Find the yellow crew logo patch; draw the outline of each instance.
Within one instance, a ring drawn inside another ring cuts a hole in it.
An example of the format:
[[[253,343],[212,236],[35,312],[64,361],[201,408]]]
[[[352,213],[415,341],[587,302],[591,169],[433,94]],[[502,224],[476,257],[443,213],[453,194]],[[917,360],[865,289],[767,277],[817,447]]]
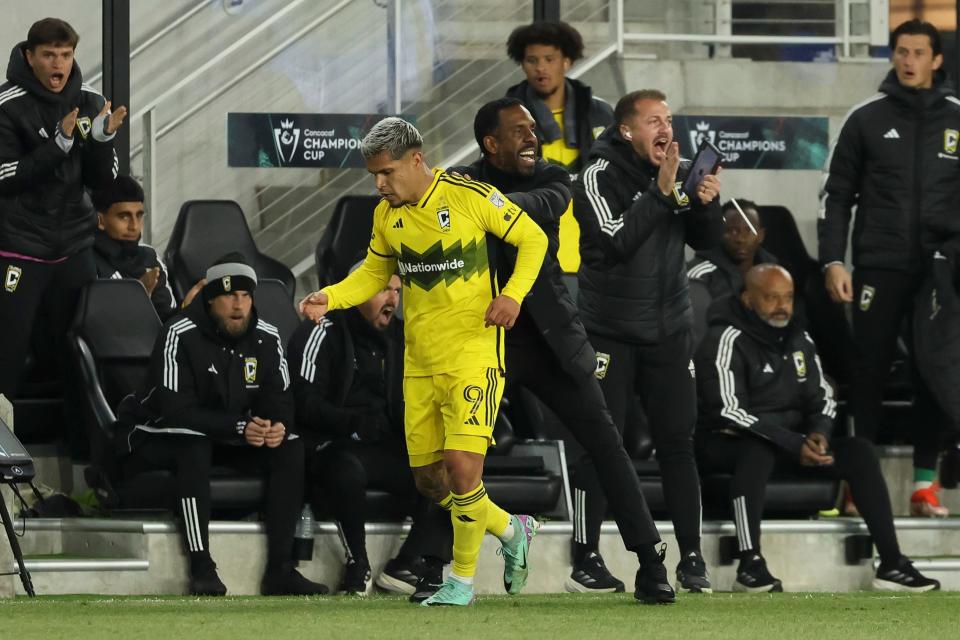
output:
[[[5,275],[4,283],[4,287],[7,292],[14,292],[16,289],[22,276],[22,268],[12,265],[8,265]]]
[[[802,351],[795,351],[793,354],[793,360],[798,377],[802,378],[806,377],[807,373],[807,367],[804,354]]]
[[[246,383],[251,384],[256,383],[257,369],[257,359],[254,357],[249,357],[244,359],[244,378]]]
[[[953,129],[944,129],[944,152],[952,154],[958,152],[958,142],[960,142],[960,131]]]
[[[223,276],[221,280],[223,289],[226,293],[231,291],[231,276]]]
[[[674,186],[672,194],[675,201],[678,206],[685,206],[689,205],[690,201],[688,196],[682,189],[682,182],[676,182]]]
[[[599,380],[604,379],[608,371],[611,358],[609,354],[598,352],[596,353],[597,359],[597,363],[595,373],[595,377]]]
[[[868,311],[876,294],[876,289],[873,287],[865,284],[862,289],[859,304],[860,310],[865,312]]]
[[[92,122],[90,118],[85,116],[77,119],[76,126],[80,133],[83,138],[86,139],[90,133],[92,126]]]

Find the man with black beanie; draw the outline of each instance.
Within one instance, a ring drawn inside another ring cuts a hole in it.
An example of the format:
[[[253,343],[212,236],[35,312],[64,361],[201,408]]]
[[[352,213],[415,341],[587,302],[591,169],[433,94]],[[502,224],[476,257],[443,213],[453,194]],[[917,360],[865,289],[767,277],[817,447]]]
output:
[[[208,529],[210,517],[210,469],[214,463],[262,473],[266,482],[263,508],[268,545],[268,560],[260,591],[265,595],[315,595],[327,593],[327,587],[307,580],[293,568],[293,537],[303,499],[304,453],[302,441],[293,429],[294,411],[287,364],[277,328],[259,319],[252,300],[258,276],[237,252],[223,257],[207,270],[203,293],[165,325],[153,350],[145,389],[123,400],[118,412],[120,428],[125,430],[129,456],[123,461],[126,476],[161,468],[174,472],[178,501],[175,508],[181,513],[190,563],[190,593],[194,595],[224,595],[226,591],[210,554]]]

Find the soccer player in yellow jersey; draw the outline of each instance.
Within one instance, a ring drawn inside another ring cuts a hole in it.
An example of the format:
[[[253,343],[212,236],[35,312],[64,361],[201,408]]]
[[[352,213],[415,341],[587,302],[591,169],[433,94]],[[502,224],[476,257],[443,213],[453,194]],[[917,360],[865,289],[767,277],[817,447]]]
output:
[[[300,303],[301,312],[317,322],[327,311],[358,305],[380,290],[397,270],[403,282],[406,351],[404,369],[405,431],[411,467],[419,490],[450,511],[454,531],[453,564],[449,579],[422,605],[469,605],[473,599],[473,578],[484,533],[489,531],[503,542],[505,590],[518,594],[527,580],[529,544],[539,525],[531,516],[508,514],[489,499],[482,483],[483,465],[504,387],[504,330],[512,327],[541,266],[548,240],[536,223],[492,186],[429,169],[422,151],[422,138],[415,127],[399,118],[387,118],[374,126],[362,142],[361,151],[383,200],[375,210],[371,242],[363,265],[341,282],[309,295]],[[487,233],[518,247],[514,274],[499,292],[487,255]]]

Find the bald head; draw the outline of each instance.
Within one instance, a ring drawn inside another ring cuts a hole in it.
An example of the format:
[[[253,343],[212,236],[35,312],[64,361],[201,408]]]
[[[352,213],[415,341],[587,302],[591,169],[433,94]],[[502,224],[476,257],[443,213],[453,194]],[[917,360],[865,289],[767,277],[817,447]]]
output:
[[[792,278],[788,271],[779,265],[769,264],[761,264],[751,268],[745,275],[746,288],[741,295],[741,300],[745,307],[751,310],[767,324],[776,328],[783,328],[788,325],[793,315],[794,284]]]

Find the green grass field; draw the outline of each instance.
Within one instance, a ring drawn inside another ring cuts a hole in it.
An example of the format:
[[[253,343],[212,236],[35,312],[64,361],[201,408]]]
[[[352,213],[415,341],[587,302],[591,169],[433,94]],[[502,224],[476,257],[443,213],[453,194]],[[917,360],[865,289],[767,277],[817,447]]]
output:
[[[941,593],[907,596],[862,593],[856,594],[798,594],[685,596],[672,606],[643,606],[627,595],[598,596],[582,595],[485,596],[469,609],[422,609],[396,597],[378,596],[363,599],[338,597],[308,599],[243,597],[213,599],[80,596],[0,599],[0,620],[4,638],[82,639],[87,638],[160,638],[181,640],[214,638],[275,640],[281,638],[325,639],[329,638],[458,639],[465,638],[547,640],[597,638],[648,638],[662,640],[708,637],[720,639],[763,638],[767,640],[850,638],[924,638],[928,640],[956,636],[960,625],[960,593]]]

